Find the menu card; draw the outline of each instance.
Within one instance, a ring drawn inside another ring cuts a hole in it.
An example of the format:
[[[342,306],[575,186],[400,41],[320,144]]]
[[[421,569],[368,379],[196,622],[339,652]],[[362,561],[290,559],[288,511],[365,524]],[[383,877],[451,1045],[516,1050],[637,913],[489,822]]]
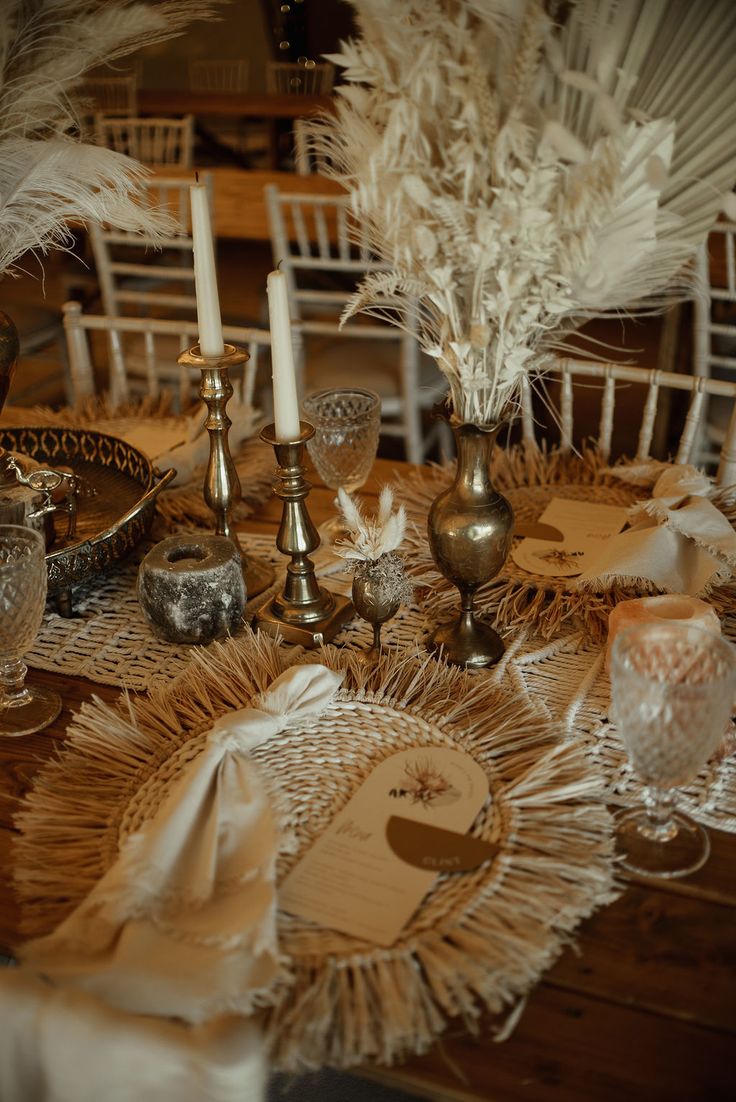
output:
[[[512,559],[521,568],[537,575],[564,577],[579,575],[593,566],[605,542],[622,530],[627,520],[628,508],[587,501],[577,501],[554,497],[539,518],[540,521],[554,526],[563,533],[561,543],[529,538],[523,539],[511,552]]]
[[[332,929],[385,946],[392,945],[436,879],[438,870],[417,868],[398,858],[385,836],[389,819],[398,815],[405,819],[465,834],[489,797],[488,780],[476,760],[463,752],[446,747],[432,746],[399,751],[379,764],[284,880],[279,891],[279,909]]]

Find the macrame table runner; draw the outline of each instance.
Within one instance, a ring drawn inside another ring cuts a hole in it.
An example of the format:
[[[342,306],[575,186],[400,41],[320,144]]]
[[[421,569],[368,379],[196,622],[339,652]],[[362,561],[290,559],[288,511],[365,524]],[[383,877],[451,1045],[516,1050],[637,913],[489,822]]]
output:
[[[283,828],[279,878],[293,865],[381,760],[408,747],[449,746],[471,754],[487,774],[491,793],[472,828],[473,835],[501,846],[493,861],[466,875],[441,875],[392,948],[384,949],[282,913],[278,939],[294,980],[264,1017],[275,1064],[289,1070],[326,1064],[349,1066],[371,1060],[387,1063],[429,1047],[452,1019],[460,1018],[473,1029],[482,1011],[506,1013],[552,964],[582,918],[614,898],[611,822],[601,798],[600,776],[579,743],[561,741],[556,726],[528,696],[440,664],[423,653],[392,652],[369,672],[349,650],[330,647],[307,656],[249,631],[239,638],[198,651],[184,674],[168,687],[112,708],[98,701],[84,706],[71,725],[60,759],[43,767],[18,819],[17,866],[25,932],[34,937],[53,928],[89,891],[115,859],[119,845],[151,815],[184,765],[201,751],[214,720],[225,712],[256,704],[258,695],[292,662],[316,661],[346,672],[342,687],[316,723],[290,727],[252,752]]]
[[[63,673],[140,692],[167,684],[184,670],[198,648],[166,643],[155,637],[140,611],[135,590],[138,560],[148,548],[142,546],[138,557],[128,560],[119,569],[80,587],[75,596],[75,616],[69,620],[49,610],[26,662],[32,667]],[[608,722],[609,684],[603,665],[603,645],[583,632],[564,626],[554,641],[541,640],[534,623],[502,628],[508,650],[497,668],[474,676],[521,691],[544,704],[551,718],[561,725],[565,738],[581,740],[604,774],[609,802],[630,804],[641,800],[641,788],[628,766],[626,754],[614,729]],[[694,783],[681,791],[681,805],[704,824],[736,832],[736,755],[732,753],[712,762]],[[406,606],[384,627],[384,642],[405,650],[422,644],[434,624],[423,605]],[[277,567],[274,586],[247,605],[246,618],[283,583],[283,557],[276,550],[272,536],[250,534],[244,538],[244,549]],[[350,580],[340,573],[343,563],[321,549],[315,557],[318,572],[334,588],[349,593]],[[337,641],[348,650],[367,650],[372,638],[370,627],[356,617],[341,633]],[[736,617],[726,614],[723,618],[724,634],[736,642]]]
[[[43,407],[28,409],[9,407],[3,411],[2,424],[9,427],[38,426],[92,427],[97,431],[121,437],[129,430],[140,427],[143,420],[158,422],[162,428],[181,424],[183,417],[169,412],[165,402],[153,405],[149,402],[113,414],[102,400],[95,400],[80,408],[56,411]],[[244,521],[272,492],[274,469],[273,451],[256,436],[244,441],[234,458],[242,489],[242,499],[234,509],[233,516],[236,521]],[[157,499],[156,514],[170,530],[180,526],[212,528],[212,514],[203,497],[203,483],[206,466],[200,466],[193,471],[191,478],[182,484],[164,489]]]

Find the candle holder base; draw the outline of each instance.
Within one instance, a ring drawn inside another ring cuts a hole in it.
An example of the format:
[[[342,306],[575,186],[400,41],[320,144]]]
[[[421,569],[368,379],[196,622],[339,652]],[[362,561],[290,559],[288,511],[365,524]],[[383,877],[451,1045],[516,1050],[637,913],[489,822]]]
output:
[[[254,626],[273,636],[278,635],[288,642],[311,648],[319,646],[332,640],[353,617],[353,606],[349,598],[321,587],[320,593],[330,598],[331,609],[325,613],[324,608],[313,622],[297,618],[299,610],[294,610],[284,604],[280,597],[275,597],[255,613]]]
[[[320,538],[307,509],[306,500],[311,487],[305,476],[303,458],[305,445],[314,433],[314,427],[301,421],[299,437],[285,441],[276,439],[275,425],[266,426],[260,434],[262,439],[274,447],[278,466],[278,482],[273,491],[283,502],[282,518],[276,541],[277,548],[290,558],[283,590],[258,610],[254,618],[254,626],[272,635],[278,635],[288,641],[307,647],[316,647],[331,640],[352,617],[353,605],[351,599],[318,585],[310,554],[319,547]]]

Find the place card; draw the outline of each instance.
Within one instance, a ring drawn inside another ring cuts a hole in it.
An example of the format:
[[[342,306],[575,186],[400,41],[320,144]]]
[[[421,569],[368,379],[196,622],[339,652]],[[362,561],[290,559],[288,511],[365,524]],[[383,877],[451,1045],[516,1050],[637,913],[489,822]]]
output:
[[[594,564],[605,542],[621,531],[627,520],[628,508],[587,501],[577,501],[554,497],[540,516],[539,521],[555,526],[563,533],[563,541],[554,543],[532,538],[523,539],[511,552],[512,560],[521,568],[532,573],[545,576],[568,577],[581,574]]]
[[[279,890],[279,906],[282,910],[346,934],[384,946],[392,946],[445,865],[429,868],[409,864],[395,853],[387,837],[387,826],[393,817],[465,835],[489,796],[487,777],[476,761],[466,753],[446,747],[433,746],[400,751],[379,764],[283,881]]]

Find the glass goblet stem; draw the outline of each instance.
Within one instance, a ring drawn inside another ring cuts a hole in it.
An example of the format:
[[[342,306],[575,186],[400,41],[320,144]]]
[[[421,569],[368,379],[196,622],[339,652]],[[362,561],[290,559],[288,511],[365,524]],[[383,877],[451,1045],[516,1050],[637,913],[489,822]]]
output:
[[[27,672],[27,666],[22,660],[17,659],[9,659],[0,662],[0,699],[9,707],[27,702],[30,695],[28,690],[25,686],[25,680]]]
[[[646,819],[639,828],[641,833],[650,840],[655,842],[664,843],[672,840],[678,834],[678,827],[673,815],[676,802],[676,793],[671,789],[664,789],[653,786],[644,788],[643,799],[646,815]]]

